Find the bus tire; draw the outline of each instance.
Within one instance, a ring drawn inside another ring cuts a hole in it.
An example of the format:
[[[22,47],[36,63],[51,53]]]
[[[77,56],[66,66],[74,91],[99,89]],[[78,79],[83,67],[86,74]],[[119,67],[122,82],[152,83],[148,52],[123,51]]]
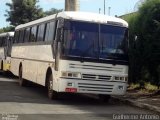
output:
[[[52,100],[57,99],[58,99],[58,93],[57,92],[53,90],[53,79],[52,74],[49,74],[47,82],[47,86],[48,98]]]
[[[22,86],[26,86],[26,80],[23,79],[22,74],[23,73],[22,70],[22,66],[20,66],[19,69],[19,85]]]
[[[105,102],[109,102],[109,101],[111,97],[110,95],[105,95],[99,94],[99,97],[100,101]]]

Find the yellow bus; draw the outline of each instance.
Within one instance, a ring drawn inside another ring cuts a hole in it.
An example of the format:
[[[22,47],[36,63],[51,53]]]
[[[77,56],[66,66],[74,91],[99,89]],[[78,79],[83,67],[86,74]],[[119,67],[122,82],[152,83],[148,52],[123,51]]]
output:
[[[1,33],[0,36],[0,69],[3,71],[10,71],[10,64],[11,54],[11,50],[14,34],[14,32],[8,32],[6,33]]]

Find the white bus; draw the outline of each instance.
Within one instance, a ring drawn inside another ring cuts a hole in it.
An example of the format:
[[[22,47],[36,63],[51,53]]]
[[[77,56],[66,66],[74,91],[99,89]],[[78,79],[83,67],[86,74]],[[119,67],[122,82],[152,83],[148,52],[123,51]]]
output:
[[[11,51],[12,44],[14,35],[14,32],[8,32],[6,33],[1,33],[0,36],[0,67],[1,71],[10,71],[10,65]]]
[[[60,13],[46,17],[41,19],[17,26],[15,32],[15,39],[14,43],[12,47],[11,60],[11,70],[13,74],[19,76],[19,82],[21,86],[25,85],[27,79],[28,80],[46,87],[48,88],[48,96],[51,100],[57,98],[59,94],[64,92],[75,93],[95,94],[99,95],[99,97],[107,100],[110,95],[121,95],[125,94],[126,90],[127,83],[128,77],[128,59],[127,55],[128,39],[128,24],[123,20],[119,18],[111,17],[99,14],[80,12],[60,12]]]

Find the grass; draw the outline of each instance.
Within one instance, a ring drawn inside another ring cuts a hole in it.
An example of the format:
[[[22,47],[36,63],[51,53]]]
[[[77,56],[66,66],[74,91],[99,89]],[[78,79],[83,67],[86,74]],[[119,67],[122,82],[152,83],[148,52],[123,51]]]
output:
[[[137,89],[138,91],[138,89],[142,91],[146,91],[145,90],[149,92],[150,91],[154,91],[158,90],[158,87],[154,85],[153,85],[150,83],[145,83],[145,89],[140,89],[140,84],[138,83],[134,84],[132,83],[128,89],[131,90]]]
[[[136,89],[140,86],[139,85],[137,82],[136,84],[132,83],[129,87],[128,89]]]
[[[145,83],[145,87],[147,90],[152,91],[158,90],[158,87],[149,83]]]

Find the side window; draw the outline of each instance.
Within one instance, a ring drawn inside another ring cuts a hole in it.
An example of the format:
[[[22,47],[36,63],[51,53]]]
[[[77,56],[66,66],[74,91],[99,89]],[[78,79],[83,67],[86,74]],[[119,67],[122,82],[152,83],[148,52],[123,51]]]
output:
[[[47,24],[42,24],[40,25],[39,26],[38,32],[37,41],[44,41],[45,29],[45,25]]]
[[[0,40],[0,45],[2,48],[3,44],[3,37],[1,37]]]
[[[49,22],[51,23],[47,23],[46,31],[45,40],[46,41],[53,41],[54,40],[55,30],[55,22]]]
[[[17,31],[16,30],[15,35],[14,43],[18,43],[16,42],[19,41],[19,31]]]
[[[5,46],[5,37],[2,37],[2,47]]]
[[[19,43],[23,43],[24,35],[24,30],[20,30],[20,36],[18,42]]]
[[[4,39],[4,46],[7,46],[8,36],[5,36]]]
[[[37,32],[37,26],[35,26],[31,28],[31,36],[29,42],[36,42]]]
[[[25,31],[24,43],[25,42],[29,42],[30,34],[30,28],[27,28]]]

